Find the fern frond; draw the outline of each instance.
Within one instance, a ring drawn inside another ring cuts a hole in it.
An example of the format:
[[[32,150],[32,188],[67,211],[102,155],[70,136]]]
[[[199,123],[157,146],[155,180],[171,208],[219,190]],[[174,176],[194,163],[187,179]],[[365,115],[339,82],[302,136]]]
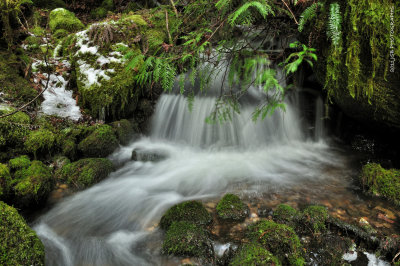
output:
[[[229,16],[229,22],[232,26],[236,24],[237,20],[241,17],[243,18],[245,22],[247,17],[248,19],[249,14],[249,10],[251,7],[257,10],[261,15],[264,19],[270,14],[274,15],[274,13],[271,7],[271,6],[266,3],[261,3],[257,1],[252,1],[243,5],[233,13]]]
[[[299,32],[302,32],[306,23],[312,20],[316,15],[316,14],[318,7],[322,7],[323,5],[322,3],[318,2],[319,3],[314,3],[306,9],[303,12],[300,17],[298,29]]]
[[[330,12],[327,35],[329,39],[331,39],[333,45],[336,47],[340,45],[342,32],[342,17],[340,11],[340,5],[337,3],[332,3],[330,6]]]

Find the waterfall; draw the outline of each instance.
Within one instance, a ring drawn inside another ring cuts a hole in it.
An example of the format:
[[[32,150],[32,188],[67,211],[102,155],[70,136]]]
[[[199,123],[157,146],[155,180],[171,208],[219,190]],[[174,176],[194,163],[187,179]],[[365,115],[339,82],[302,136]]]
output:
[[[233,114],[231,122],[210,124],[204,122],[216,104],[215,90],[206,95],[199,94],[195,96],[193,108],[189,109],[187,97],[177,93],[163,94],[157,104],[151,127],[151,134],[133,142],[117,151],[110,157],[114,160],[124,162],[123,166],[102,182],[86,190],[65,199],[38,220],[34,228],[46,247],[46,261],[48,265],[163,265],[163,258],[160,253],[160,233],[156,226],[162,214],[173,204],[192,199],[208,199],[218,197],[229,190],[244,193],[264,193],[271,187],[300,185],[306,180],[323,180],[322,169],[339,161],[324,142],[316,142],[307,136],[303,129],[301,112],[294,94],[286,98],[286,111],[279,110],[264,120],[256,123],[252,121],[252,113],[255,107],[265,97],[258,87],[252,87],[241,102],[240,113]],[[133,149],[162,153],[167,158],[157,162],[129,161]],[[221,84],[220,75],[214,78],[214,87],[219,88]],[[238,191],[238,184],[246,184]]]
[[[320,140],[323,139],[324,135],[324,123],[323,119],[324,113],[324,103],[321,96],[318,96],[318,97],[316,101],[315,120],[315,138],[316,140]]]

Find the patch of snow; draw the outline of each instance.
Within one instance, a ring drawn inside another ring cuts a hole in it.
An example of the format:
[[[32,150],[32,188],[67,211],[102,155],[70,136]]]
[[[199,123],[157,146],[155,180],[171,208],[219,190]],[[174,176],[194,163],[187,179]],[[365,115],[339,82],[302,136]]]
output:
[[[78,62],[81,74],[86,78],[83,79],[87,82],[85,82],[86,88],[88,88],[95,84],[100,85],[99,79],[102,78],[109,81],[110,77],[105,73],[109,72],[112,73],[112,71],[110,70],[95,69],[85,62],[81,60],[78,60]]]
[[[122,60],[118,58],[112,57],[113,56],[109,57],[105,57],[102,55],[97,59],[97,63],[101,66],[106,65],[104,64],[115,63],[122,63]]]
[[[215,254],[219,257],[222,257],[224,254],[226,250],[228,250],[231,245],[231,243],[222,244],[218,243],[215,243],[214,246],[214,250]]]
[[[374,254],[366,252],[363,252],[367,257],[369,261],[368,264],[368,266],[390,266],[390,263],[384,261],[376,257]]]
[[[343,260],[350,262],[357,260],[358,255],[356,251],[352,251],[354,252],[350,252],[346,253],[342,256]]]

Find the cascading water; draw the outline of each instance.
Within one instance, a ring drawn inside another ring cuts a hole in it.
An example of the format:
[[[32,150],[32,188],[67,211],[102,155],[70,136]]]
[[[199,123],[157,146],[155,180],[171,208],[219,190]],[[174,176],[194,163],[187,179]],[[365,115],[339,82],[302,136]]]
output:
[[[259,195],[273,188],[296,186],[307,180],[319,180],[323,178],[322,170],[339,161],[324,142],[316,142],[306,136],[301,124],[301,116],[295,97],[288,97],[286,104],[286,111],[276,111],[274,115],[256,123],[252,121],[252,114],[256,102],[251,99],[260,94],[258,88],[251,88],[249,99],[243,101],[240,114],[233,114],[232,121],[224,124],[207,124],[205,121],[215,105],[216,97],[206,96],[195,96],[193,110],[189,111],[187,98],[179,94],[163,94],[157,105],[149,137],[144,137],[117,151],[111,158],[124,165],[106,180],[85,191],[76,194],[60,203],[38,220],[34,228],[46,246],[46,259],[48,265],[162,265],[160,234],[155,226],[166,209],[176,203],[192,199],[211,199],[219,197],[227,191],[237,191],[239,186],[241,193],[255,193]],[[165,154],[167,159],[157,162],[142,162],[129,160],[133,149],[143,150]]]

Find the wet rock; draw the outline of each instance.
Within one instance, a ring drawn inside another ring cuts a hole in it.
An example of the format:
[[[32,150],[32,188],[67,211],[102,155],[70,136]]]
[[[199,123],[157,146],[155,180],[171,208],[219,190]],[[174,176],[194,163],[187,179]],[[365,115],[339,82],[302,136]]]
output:
[[[114,169],[112,162],[107,159],[103,158],[86,158],[88,159],[83,159],[76,162],[67,164],[62,167],[56,174],[59,179],[65,181],[72,187],[78,190],[84,189],[102,180],[108,176]]]
[[[147,161],[156,162],[161,161],[166,159],[167,157],[167,155],[160,151],[146,151],[138,149],[136,149],[132,151],[131,160],[136,161],[149,162]]]
[[[165,230],[169,228],[170,225],[174,222],[182,221],[191,222],[197,225],[201,226],[210,224],[212,220],[211,214],[207,211],[202,203],[197,201],[188,201],[172,206],[162,217],[160,223],[160,227]]]
[[[233,266],[252,265],[272,265],[270,266],[278,265],[282,265],[278,258],[276,257],[269,251],[260,245],[259,244],[249,243],[251,244],[246,244],[241,247],[233,258],[229,265]]]
[[[128,120],[124,119],[122,120],[111,123],[111,127],[112,126],[117,137],[119,141],[122,145],[127,145],[133,136],[134,132],[135,133],[133,125]]]
[[[29,228],[25,221],[18,213],[16,209],[0,201],[0,255],[0,265],[44,265],[45,254],[43,245],[33,230]]]
[[[257,213],[259,217],[263,217],[265,218],[272,215],[273,213],[272,209],[267,206],[260,206],[257,211]]]
[[[304,259],[302,253],[302,246],[298,237],[292,228],[288,226],[283,224],[279,224],[272,221],[261,221],[249,227],[249,239],[255,243],[259,242],[258,243],[271,252],[284,264],[297,265],[304,265]]]
[[[202,258],[209,261],[214,257],[214,253],[212,244],[210,240],[207,235],[207,233],[202,227],[190,222],[184,221],[179,221],[177,222],[173,222],[169,228],[166,234],[162,249],[164,253],[168,254],[172,254],[178,256],[190,256]]]
[[[100,158],[106,157],[113,152],[120,146],[117,139],[111,126],[107,125],[100,125],[87,137],[80,142],[78,146],[78,150],[85,156],[83,157]]]
[[[218,203],[216,208],[217,214],[220,219],[234,221],[244,221],[249,215],[249,207],[241,201],[239,197],[233,194],[226,194]]]

